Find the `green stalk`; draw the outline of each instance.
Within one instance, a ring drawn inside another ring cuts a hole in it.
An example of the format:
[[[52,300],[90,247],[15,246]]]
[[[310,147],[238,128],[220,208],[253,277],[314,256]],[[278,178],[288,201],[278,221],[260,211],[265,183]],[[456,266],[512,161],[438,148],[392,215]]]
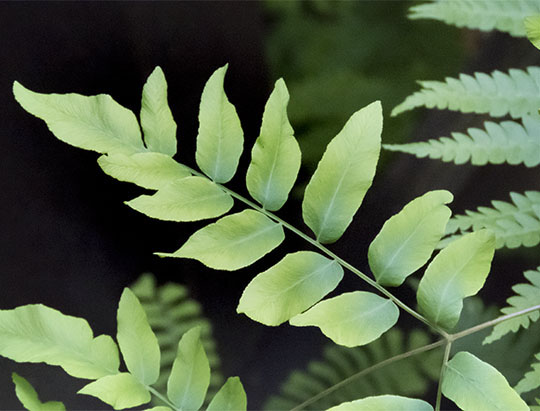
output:
[[[446,368],[446,365],[448,362],[451,349],[452,342],[448,340],[445,349],[445,351],[439,377],[438,387],[436,400],[436,404],[435,411],[440,411],[441,402],[442,396],[442,383],[444,376]]]
[[[165,403],[169,407],[173,410],[178,411],[182,411],[181,408],[178,408],[173,404],[166,398],[151,386],[146,386],[146,387],[150,393],[151,393]]]
[[[437,332],[444,338],[448,338],[448,333],[438,326],[427,319],[400,300],[382,286],[365,274],[335,254],[315,239],[309,236],[262,207],[222,185],[214,182],[218,186],[230,195],[235,198],[277,222],[317,248],[328,256],[335,260],[343,267],[348,269],[388,298],[405,311]],[[201,177],[208,178],[207,176],[187,166],[184,166],[188,169],[195,175]]]

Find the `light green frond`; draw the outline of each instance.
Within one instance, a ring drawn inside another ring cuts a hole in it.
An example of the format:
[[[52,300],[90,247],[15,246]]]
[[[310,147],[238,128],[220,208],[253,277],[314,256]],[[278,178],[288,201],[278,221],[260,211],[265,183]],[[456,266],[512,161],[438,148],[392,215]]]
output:
[[[540,304],[540,266],[535,270],[525,271],[524,275],[530,283],[523,283],[512,286],[512,290],[516,293],[511,297],[506,302],[510,305],[500,310],[504,314],[511,314],[536,305]],[[498,324],[494,328],[491,334],[482,343],[487,344],[497,340],[511,332],[516,332],[521,328],[528,328],[531,322],[537,321],[540,317],[539,311],[534,311],[528,314],[519,316]]]
[[[492,207],[478,207],[477,211],[466,210],[465,215],[456,215],[451,218],[446,229],[448,236],[439,243],[439,248],[469,232],[486,228],[494,232],[496,236],[496,247],[516,248],[521,246],[532,247],[540,243],[540,191],[526,191],[523,195],[513,192],[509,193],[513,203],[498,201],[492,201]]]
[[[485,31],[497,30],[508,33],[517,37],[523,37],[526,35],[525,28],[523,21],[527,16],[540,13],[540,2],[536,0],[440,0],[415,6],[411,8],[409,17],[412,19],[434,19],[459,27],[463,27]]]
[[[406,144],[383,145],[384,149],[412,154],[420,158],[427,157],[457,164],[463,164],[469,162],[474,165],[497,164],[507,163],[511,165],[523,164],[528,167],[534,167],[540,164],[540,118],[529,116],[523,118],[523,125],[513,121],[505,121],[500,123],[486,122],[483,129],[469,128],[466,133],[452,133],[452,138],[444,137],[437,139],[431,139],[426,142],[418,142]]]
[[[528,392],[537,388],[540,387],[540,353],[535,355],[537,361],[530,365],[533,370],[526,373],[522,379],[518,383],[515,387],[516,392],[520,393]]]
[[[220,368],[220,361],[216,348],[216,344],[212,334],[212,327],[210,323],[203,315],[201,306],[198,302],[189,297],[189,290],[180,284],[170,283],[158,286],[153,275],[148,273],[142,275],[130,288],[139,299],[147,315],[148,321],[155,333],[161,350],[161,372],[158,380],[153,386],[158,392],[166,392],[167,379],[177,352],[178,342],[184,333],[196,326],[201,326],[201,340],[207,355],[212,370],[210,385],[205,402],[206,406],[216,393],[224,381]]]
[[[294,370],[281,387],[280,394],[270,397],[263,407],[266,410],[291,409],[332,386],[356,374],[385,359],[418,347],[429,342],[428,335],[420,331],[413,331],[409,334],[405,334],[395,327],[373,343],[363,347],[347,348],[331,344],[325,347],[322,360],[310,362],[304,371]],[[378,395],[391,393],[397,395],[422,395],[429,386],[429,380],[437,378],[440,365],[441,351],[433,351],[423,355],[410,357],[402,360],[393,367],[384,367],[354,380],[303,408],[307,410],[321,410],[346,402],[372,395]]]
[[[513,118],[518,118],[537,113],[540,103],[540,67],[528,67],[526,71],[519,69],[510,69],[507,74],[497,70],[489,74],[476,72],[473,76],[465,74],[460,74],[459,78],[453,78],[447,77],[444,82],[438,81],[419,81],[422,89],[409,96],[399,105],[393,109],[392,116],[419,107],[446,109],[468,113],[488,114],[494,117],[501,117],[509,115]]]

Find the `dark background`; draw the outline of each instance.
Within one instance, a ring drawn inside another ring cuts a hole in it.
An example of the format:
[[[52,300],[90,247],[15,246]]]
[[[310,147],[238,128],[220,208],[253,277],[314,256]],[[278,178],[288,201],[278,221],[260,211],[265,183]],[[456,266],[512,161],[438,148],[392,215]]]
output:
[[[188,285],[213,323],[225,375],[239,375],[247,391],[249,409],[257,409],[270,393],[274,393],[291,369],[300,367],[319,353],[325,340],[317,330],[283,326],[276,328],[265,327],[235,314],[235,307],[244,287],[254,275],[280,259],[285,248],[306,248],[289,235],[286,244],[250,268],[234,272],[212,271],[191,260],[160,259],[151,255],[155,251],[174,251],[203,223],[177,224],[151,220],[122,204],[142,192],[136,187],[115,181],[103,174],[96,163],[97,155],[68,146],[54,138],[43,123],[20,108],[12,98],[11,87],[15,79],[35,92],[75,92],[88,95],[105,93],[138,114],[143,83],[156,65],[162,66],[169,84],[169,102],[178,126],[179,153],[176,158],[192,166],[199,97],[206,80],[215,69],[229,62],[225,87],[230,100],[236,105],[246,135],[245,154],[231,187],[245,193],[243,178],[252,143],[257,136],[264,104],[275,79],[266,58],[266,41],[273,24],[261,2],[57,3],[0,3],[0,95],[2,99],[0,122],[0,308],[7,309],[30,303],[44,303],[68,314],[86,318],[96,333],[116,334],[116,305],[123,288],[147,270],[156,274],[160,282],[175,281]],[[385,154],[382,159],[388,163],[377,177],[348,233],[331,249],[366,272],[366,248],[385,220],[413,198],[431,189],[448,188],[457,196],[453,207],[457,212],[487,204],[490,199],[508,200],[508,190],[538,189],[538,170],[502,166],[472,167],[451,165]],[[104,408],[101,402],[74,393],[85,383],[65,375],[61,370],[43,365],[22,365],[0,358],[0,409],[20,408],[10,382],[12,370],[28,378],[45,400],[63,400],[69,409]],[[538,57],[526,41],[503,35],[484,35],[474,32],[462,41],[467,58],[460,69],[467,72],[520,67],[538,62]],[[509,294],[508,285],[521,278],[521,270],[531,268],[530,252],[501,253],[496,256],[492,278],[483,295],[500,304]],[[453,113],[424,113],[411,139],[420,140],[437,136],[478,123],[478,117],[465,119]],[[279,215],[302,227],[299,201],[294,199]],[[340,291],[364,286],[347,274]],[[299,182],[305,181],[310,175],[303,169]],[[411,76],[409,93],[417,89]],[[387,2],[389,8],[401,3]],[[418,60],[426,50],[419,50]]]

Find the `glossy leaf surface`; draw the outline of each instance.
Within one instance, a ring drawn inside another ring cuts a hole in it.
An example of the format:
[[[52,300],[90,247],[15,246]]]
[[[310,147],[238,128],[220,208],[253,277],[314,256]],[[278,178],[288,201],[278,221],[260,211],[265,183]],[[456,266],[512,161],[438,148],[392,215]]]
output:
[[[352,220],[372,182],[380,152],[382,125],[382,108],[380,102],[375,102],[353,114],[338,135],[329,143],[323,156],[306,188],[302,207],[304,220],[315,234],[318,240],[323,243],[331,243],[340,238]]]
[[[117,340],[127,367],[131,374],[143,384],[150,385],[154,383],[159,376],[160,368],[160,351],[157,339],[150,327],[148,323],[146,315],[139,301],[132,291],[125,287],[120,300],[117,315],[118,327]]]
[[[195,259],[212,268],[224,270],[236,270],[250,265],[278,246],[284,239],[283,227],[259,212],[250,209],[224,217],[216,222],[205,227],[194,233],[179,250],[171,254],[163,253],[157,254],[163,256]]]
[[[147,403],[151,400],[151,396],[145,386],[132,375],[128,373],[121,373],[113,375],[105,376],[83,387],[78,393],[93,396],[110,405],[116,410],[134,407]]]
[[[307,309],[317,302],[336,287],[343,277],[343,270],[337,262],[311,251],[301,251],[287,255],[279,262],[271,268],[256,276],[248,285],[242,295],[237,309],[237,313],[244,313],[253,320],[272,326],[279,325]]]
[[[454,401],[463,411],[509,411],[528,411],[529,409],[526,404],[510,386],[503,375],[488,363],[482,361],[468,352],[459,352],[447,363],[442,385],[442,394]]]
[[[86,320],[65,315],[58,311],[42,305],[24,305],[11,310],[0,310],[0,355],[18,362],[44,363],[60,366],[69,374],[75,377],[93,379],[118,372],[119,358],[117,346],[109,336],[102,335],[94,338],[93,333]]]
[[[229,211],[233,204],[233,200],[230,195],[226,193],[215,184],[203,177],[193,176],[184,178],[175,181],[162,188],[156,193],[152,195],[142,195],[125,203],[130,207],[152,218],[170,221],[193,221],[217,217]]]
[[[143,88],[141,110],[141,124],[144,134],[144,138],[147,148],[151,151],[165,154],[172,157],[177,151],[176,130],[177,127],[167,101],[167,85],[163,71],[160,67],[156,67],[147,80]]]
[[[133,112],[123,107],[117,103],[108,95],[85,96],[73,93],[67,94],[40,94],[27,89],[16,81],[13,87],[15,98],[24,109],[35,116],[44,120],[51,131],[57,138],[73,146],[102,153],[120,153],[129,154],[146,151],[142,141],[138,122]]]
[[[392,395],[383,395],[381,396],[373,396],[350,402],[345,402],[326,411],[407,411],[433,411],[433,407],[425,401]]]
[[[248,190],[252,197],[269,210],[277,210],[283,206],[296,179],[301,164],[301,154],[299,146],[294,136],[294,132],[287,117],[287,105],[290,98],[284,81],[281,79],[276,82],[275,87],[265,107],[260,135],[256,141],[252,151],[252,159],[247,172],[246,181]]]
[[[368,292],[358,291],[342,294],[336,297],[322,301],[307,311],[294,317],[290,321],[291,325],[298,326],[318,326],[324,334],[338,344],[350,347],[364,345],[378,338],[395,324],[399,316],[399,310],[395,304],[389,300]]]
[[[30,383],[24,378],[15,373],[12,374],[12,379],[15,385],[15,392],[17,397],[21,403],[27,410],[34,411],[65,411],[65,406],[61,402],[51,401],[44,403],[40,401],[37,393]]]
[[[196,327],[186,332],[182,337],[178,346],[177,356],[173,364],[170,376],[167,385],[167,393],[168,397],[178,408],[186,411],[199,409],[203,403],[210,381],[210,366],[200,338],[200,328]]]
[[[214,397],[208,406],[207,411],[245,411],[247,408],[247,397],[239,377],[230,377]]]
[[[132,183],[145,188],[157,190],[177,180],[191,176],[190,171],[165,154],[147,152],[149,153],[138,153],[131,155],[117,154],[102,156],[98,159],[98,163],[105,173],[118,180]]]
[[[199,115],[199,130],[197,138],[196,161],[201,170],[214,181],[220,183],[228,182],[235,174],[243,147],[243,133],[238,116],[234,107],[228,100],[223,87],[225,74],[227,69],[227,65],[215,71],[206,84],[202,94]]]
[[[493,234],[485,229],[467,235],[449,245],[438,254],[429,265],[418,287],[417,298],[420,311],[429,319],[446,329],[451,329],[456,325],[459,319],[463,305],[463,298],[476,294],[483,286],[489,272],[495,249],[495,238]]]
[[[400,286],[407,277],[425,264],[429,259],[445,231],[446,225],[451,215],[450,209],[444,205],[452,201],[452,194],[444,190],[429,192],[411,201],[398,213],[385,222],[381,230],[369,247],[368,256],[370,266],[378,283],[384,286]]]

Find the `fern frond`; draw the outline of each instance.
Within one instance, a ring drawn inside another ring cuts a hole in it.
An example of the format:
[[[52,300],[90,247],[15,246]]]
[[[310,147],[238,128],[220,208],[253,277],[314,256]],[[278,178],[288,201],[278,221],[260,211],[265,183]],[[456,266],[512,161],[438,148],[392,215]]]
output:
[[[381,361],[414,348],[424,345],[430,341],[426,333],[416,330],[406,335],[398,329],[394,328],[376,341],[364,347],[348,348],[331,344],[324,349],[323,360],[310,362],[306,371],[294,371],[281,388],[281,394],[270,397],[263,408],[267,410],[290,409],[300,404],[330,387],[363,370]],[[439,371],[441,352],[432,351],[420,356],[409,357],[400,361],[398,366],[382,368],[341,387],[303,409],[326,409],[346,401],[350,401],[370,395],[386,394],[419,395],[427,390],[430,379],[436,379]]]
[[[161,351],[161,368],[160,377],[153,387],[163,393],[167,388],[167,379],[177,354],[178,342],[184,333],[197,326],[201,326],[201,339],[211,367],[211,379],[205,402],[206,405],[213,397],[224,382],[224,378],[220,370],[220,361],[212,334],[212,328],[210,322],[202,316],[202,310],[200,304],[189,297],[189,292],[187,288],[179,284],[169,283],[160,286],[156,286],[156,280],[152,274],[146,273],[141,276],[130,288],[140,301],[147,315],[148,321],[157,338]]]
[[[524,275],[531,283],[523,283],[515,285],[512,288],[516,294],[507,300],[509,306],[500,310],[504,314],[510,314],[540,304],[540,266],[535,270],[525,271]],[[517,332],[521,327],[528,328],[531,322],[537,321],[540,317],[539,311],[535,311],[528,314],[513,318],[504,322],[497,324],[490,335],[482,343],[487,344],[497,340],[503,336],[511,332]]]
[[[520,118],[537,112],[540,105],[540,67],[528,67],[526,71],[519,69],[510,69],[508,74],[497,70],[489,74],[476,72],[473,76],[464,74],[460,74],[459,78],[453,78],[447,77],[444,82],[436,81],[419,81],[422,89],[409,96],[400,104],[393,109],[392,116],[419,107],[446,109],[468,113],[488,114],[494,117],[501,117],[509,114],[512,118]]]
[[[475,211],[466,210],[465,215],[456,215],[451,218],[447,226],[447,234],[457,234],[444,238],[439,245],[439,248],[469,232],[487,228],[495,233],[497,248],[505,247],[514,248],[521,246],[532,247],[540,243],[540,191],[527,191],[523,194],[509,193],[513,203],[498,201],[492,201],[493,208],[487,207],[480,207]]]
[[[482,0],[439,0],[433,2],[415,6],[411,8],[409,17],[412,19],[434,19],[459,27],[463,27],[485,31],[497,30],[511,34],[512,36],[523,37],[526,35],[525,28],[523,21],[526,17],[540,13],[540,2],[536,0],[520,0],[504,1]]]
[[[516,392],[520,393],[528,392],[537,388],[540,387],[540,353],[534,355],[538,361],[532,364],[531,366],[533,370],[526,373],[522,379],[521,379],[515,387]]]
[[[463,164],[470,161],[472,165],[498,164],[507,163],[511,165],[523,164],[528,167],[533,167],[540,164],[540,118],[528,116],[523,118],[523,125],[513,121],[507,121],[499,123],[486,122],[483,129],[469,128],[466,133],[452,133],[452,138],[444,137],[437,139],[431,139],[426,142],[418,142],[406,144],[383,145],[384,149],[412,154],[419,158],[427,157],[457,164]]]

